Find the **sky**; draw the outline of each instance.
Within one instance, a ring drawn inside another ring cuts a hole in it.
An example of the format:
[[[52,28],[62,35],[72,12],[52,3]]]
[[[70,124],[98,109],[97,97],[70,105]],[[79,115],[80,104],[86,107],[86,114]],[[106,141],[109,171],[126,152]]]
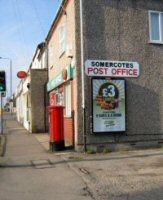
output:
[[[44,41],[47,35],[51,25],[55,16],[61,0],[0,0],[0,57],[8,58],[12,60],[12,83],[13,81],[12,88],[13,93],[20,81],[17,77],[17,72],[21,70],[27,71],[31,63],[36,48],[38,44]],[[10,94],[10,60],[4,59],[0,59],[0,70],[6,70],[8,97]]]

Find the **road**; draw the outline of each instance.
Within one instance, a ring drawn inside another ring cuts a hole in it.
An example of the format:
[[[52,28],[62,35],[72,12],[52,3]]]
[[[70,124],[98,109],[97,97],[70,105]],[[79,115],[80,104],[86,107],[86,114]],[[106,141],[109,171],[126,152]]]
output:
[[[80,157],[81,162],[74,162],[70,163],[72,169],[76,170],[76,173],[80,174],[89,186],[89,190],[92,192],[94,199],[99,200],[163,200],[163,149],[158,150],[154,149],[152,150],[125,152],[112,153],[105,155],[97,155],[83,157],[83,161]]]
[[[7,146],[5,156],[0,158],[0,200],[15,200],[19,199],[26,200],[46,200],[44,199],[53,200],[77,200],[75,199],[84,200],[163,200],[163,149],[139,150],[124,152],[119,152],[103,154],[85,154],[74,152],[67,152],[51,153],[45,150],[35,137],[27,132],[26,130],[10,117],[6,122],[6,126],[8,127],[7,142]]]

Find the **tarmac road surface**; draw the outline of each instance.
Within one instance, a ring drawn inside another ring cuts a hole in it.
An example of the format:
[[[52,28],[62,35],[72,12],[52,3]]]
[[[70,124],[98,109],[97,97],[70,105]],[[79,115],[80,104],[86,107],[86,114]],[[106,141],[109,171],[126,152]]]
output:
[[[163,148],[157,149],[110,153],[104,154],[96,154],[92,155],[73,152],[67,152],[51,153],[44,149],[39,141],[34,135],[30,134],[10,116],[9,117],[6,122],[8,132],[7,137],[7,146],[5,156],[0,159],[0,200],[47,200],[77,200],[75,199],[84,200],[163,200]]]

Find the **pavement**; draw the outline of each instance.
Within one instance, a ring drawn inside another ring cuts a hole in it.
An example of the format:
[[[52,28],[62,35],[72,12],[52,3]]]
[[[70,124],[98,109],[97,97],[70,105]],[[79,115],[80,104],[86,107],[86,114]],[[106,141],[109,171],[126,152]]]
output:
[[[63,200],[61,199],[72,200],[80,199],[83,200],[87,199],[98,200],[163,200],[163,148],[157,149],[130,151],[126,151],[110,153],[93,154],[73,152],[75,151],[50,152],[48,147],[49,137],[47,133],[41,134],[31,134],[27,131],[11,116],[6,116],[5,132],[7,133],[7,140],[6,151],[3,157],[0,157],[0,200],[13,200],[17,199],[28,200],[43,200],[48,199]]]
[[[49,133],[40,133],[38,134],[33,134],[34,136],[43,147],[46,151],[49,151],[49,142],[50,138]]]
[[[62,157],[58,154],[52,153],[43,147],[33,134],[31,134],[27,131],[17,122],[13,116],[6,115],[6,123],[5,127],[4,132],[7,132],[7,137],[6,150],[4,156],[0,158],[0,200],[15,200],[19,199],[24,200],[37,200],[35,199],[44,200],[46,199],[51,200],[77,200],[75,199],[87,200],[85,199],[91,200],[92,199],[87,191],[85,190],[86,186],[84,182],[74,171],[69,168],[69,166]]]

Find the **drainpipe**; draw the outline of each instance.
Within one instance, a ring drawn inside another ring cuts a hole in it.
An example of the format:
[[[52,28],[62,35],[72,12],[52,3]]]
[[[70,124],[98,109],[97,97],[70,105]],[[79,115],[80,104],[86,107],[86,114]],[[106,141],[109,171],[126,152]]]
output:
[[[80,30],[81,46],[81,67],[82,83],[82,101],[83,117],[83,137],[84,147],[84,151],[85,153],[87,149],[86,146],[86,130],[85,115],[85,81],[84,66],[84,44],[83,40],[84,42],[83,37],[83,2],[84,1],[80,0]]]

